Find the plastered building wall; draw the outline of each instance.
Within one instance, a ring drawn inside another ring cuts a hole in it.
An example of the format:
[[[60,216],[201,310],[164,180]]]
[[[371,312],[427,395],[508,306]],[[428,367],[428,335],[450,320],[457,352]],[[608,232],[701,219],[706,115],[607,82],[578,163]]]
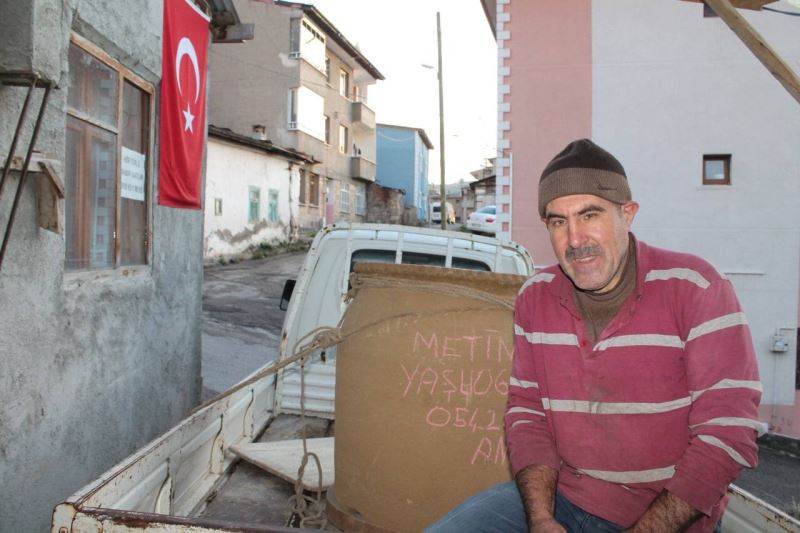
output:
[[[265,242],[275,244],[289,239],[298,209],[299,182],[298,167],[282,158],[209,137],[207,159],[207,178],[205,196],[204,254],[206,258],[227,256],[241,253],[251,246]],[[250,187],[260,188],[260,213],[256,222],[249,221],[249,195]],[[278,191],[278,221],[269,221],[269,190]],[[215,199],[222,199],[222,213],[216,214],[214,208]]]
[[[623,161],[635,197],[642,205],[633,227],[638,236],[651,244],[697,254],[707,259],[732,280],[750,324],[764,388],[761,415],[777,431],[800,436],[800,427],[776,427],[772,408],[795,403],[796,338],[800,261],[800,106],[719,18],[703,17],[703,5],[683,2],[648,3],[645,10],[637,0],[594,1],[592,10],[593,90],[592,137]],[[792,66],[800,68],[800,50],[796,18],[763,11],[739,11]],[[703,154],[731,154],[731,185],[702,185]],[[771,352],[771,337],[779,332],[791,343],[787,352]]]
[[[102,472],[174,424],[200,399],[200,324],[202,268],[202,211],[162,208],[155,204],[158,139],[151,164],[152,238],[149,266],[134,274],[127,269],[77,274],[64,271],[64,237],[37,227],[33,174],[25,185],[0,276],[0,487],[0,532],[47,532],[53,507]],[[59,84],[51,95],[36,147],[43,156],[54,161],[63,179],[68,71],[67,55],[71,30],[86,38],[155,86],[161,78],[162,1],[110,2],[98,0],[1,0],[0,5],[0,69],[34,69]],[[0,165],[4,165],[26,90],[0,85]],[[0,201],[0,229],[5,229],[19,174],[14,172]],[[35,112],[30,114],[16,153],[21,154],[27,145]],[[42,93],[38,89],[31,108],[36,110]]]
[[[795,389],[800,259],[800,106],[719,18],[703,18],[703,5],[689,2],[643,2],[635,0],[584,0],[528,2],[524,0],[497,0],[498,86],[498,132],[497,193],[506,235],[529,248],[537,266],[554,262],[550,244],[536,209],[538,179],[546,163],[570,140],[588,136],[617,156],[625,166],[635,199],[642,205],[633,227],[636,235],[651,244],[704,256],[732,280],[750,323],[764,387],[761,416],[775,432],[800,437],[800,397]],[[797,39],[797,18],[764,11],[739,11],[796,71],[800,71],[800,43]],[[702,186],[703,154],[731,154],[731,186]],[[771,352],[771,337],[778,332],[790,342],[786,352]],[[789,11],[797,10],[784,1],[771,6]]]

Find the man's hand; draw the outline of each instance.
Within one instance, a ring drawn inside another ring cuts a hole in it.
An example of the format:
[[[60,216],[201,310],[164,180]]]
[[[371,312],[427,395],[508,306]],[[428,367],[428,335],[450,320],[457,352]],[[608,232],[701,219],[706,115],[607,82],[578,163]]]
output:
[[[665,532],[663,533],[673,532],[677,533],[685,530],[702,514],[681,498],[665,490],[653,501],[648,509],[628,531],[632,533]]]
[[[536,533],[567,533],[566,529],[557,522],[554,517],[549,519],[531,524],[529,522],[529,531]]]
[[[565,529],[555,520],[554,516],[556,483],[558,478],[558,471],[548,466],[542,465],[531,465],[520,471],[515,478],[527,514],[529,531],[537,533],[566,533]]]

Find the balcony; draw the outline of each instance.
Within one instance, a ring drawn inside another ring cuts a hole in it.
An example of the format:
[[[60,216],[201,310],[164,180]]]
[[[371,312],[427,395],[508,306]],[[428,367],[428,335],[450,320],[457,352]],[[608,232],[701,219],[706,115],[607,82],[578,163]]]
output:
[[[376,174],[376,164],[362,156],[353,156],[350,158],[351,178],[363,180],[369,182],[374,182]]]
[[[359,101],[351,102],[351,121],[353,125],[368,131],[375,129],[376,125],[375,113],[363,102]]]

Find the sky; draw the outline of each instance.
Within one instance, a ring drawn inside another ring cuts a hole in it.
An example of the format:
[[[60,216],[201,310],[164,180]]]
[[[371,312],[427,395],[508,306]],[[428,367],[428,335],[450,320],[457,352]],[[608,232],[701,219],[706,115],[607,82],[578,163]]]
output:
[[[304,0],[316,7],[353,44],[358,46],[362,53],[386,78],[369,87],[367,105],[375,111],[377,122],[424,129],[435,148],[430,151],[429,182],[439,183],[440,175],[436,12],[440,11],[442,31],[445,131],[445,182],[450,183],[473,180],[469,173],[486,165],[487,158],[494,157],[496,150],[496,44],[479,0],[405,0],[401,2],[386,0]]]

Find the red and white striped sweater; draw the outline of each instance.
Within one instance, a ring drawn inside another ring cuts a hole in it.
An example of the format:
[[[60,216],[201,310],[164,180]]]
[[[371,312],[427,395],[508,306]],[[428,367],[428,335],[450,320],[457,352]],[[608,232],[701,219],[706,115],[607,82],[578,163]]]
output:
[[[506,426],[509,455],[514,474],[530,464],[545,464],[559,470],[558,490],[582,509],[627,527],[634,524],[664,487],[705,514],[689,531],[712,531],[724,510],[726,489],[744,467],[757,466],[758,405],[762,391],[750,331],[730,282],[705,261],[695,256],[662,250],[637,241],[637,286],[594,345],[590,345],[580,312],[573,302],[573,285],[556,264],[530,278],[518,295],[515,320],[516,350],[509,390]]]

